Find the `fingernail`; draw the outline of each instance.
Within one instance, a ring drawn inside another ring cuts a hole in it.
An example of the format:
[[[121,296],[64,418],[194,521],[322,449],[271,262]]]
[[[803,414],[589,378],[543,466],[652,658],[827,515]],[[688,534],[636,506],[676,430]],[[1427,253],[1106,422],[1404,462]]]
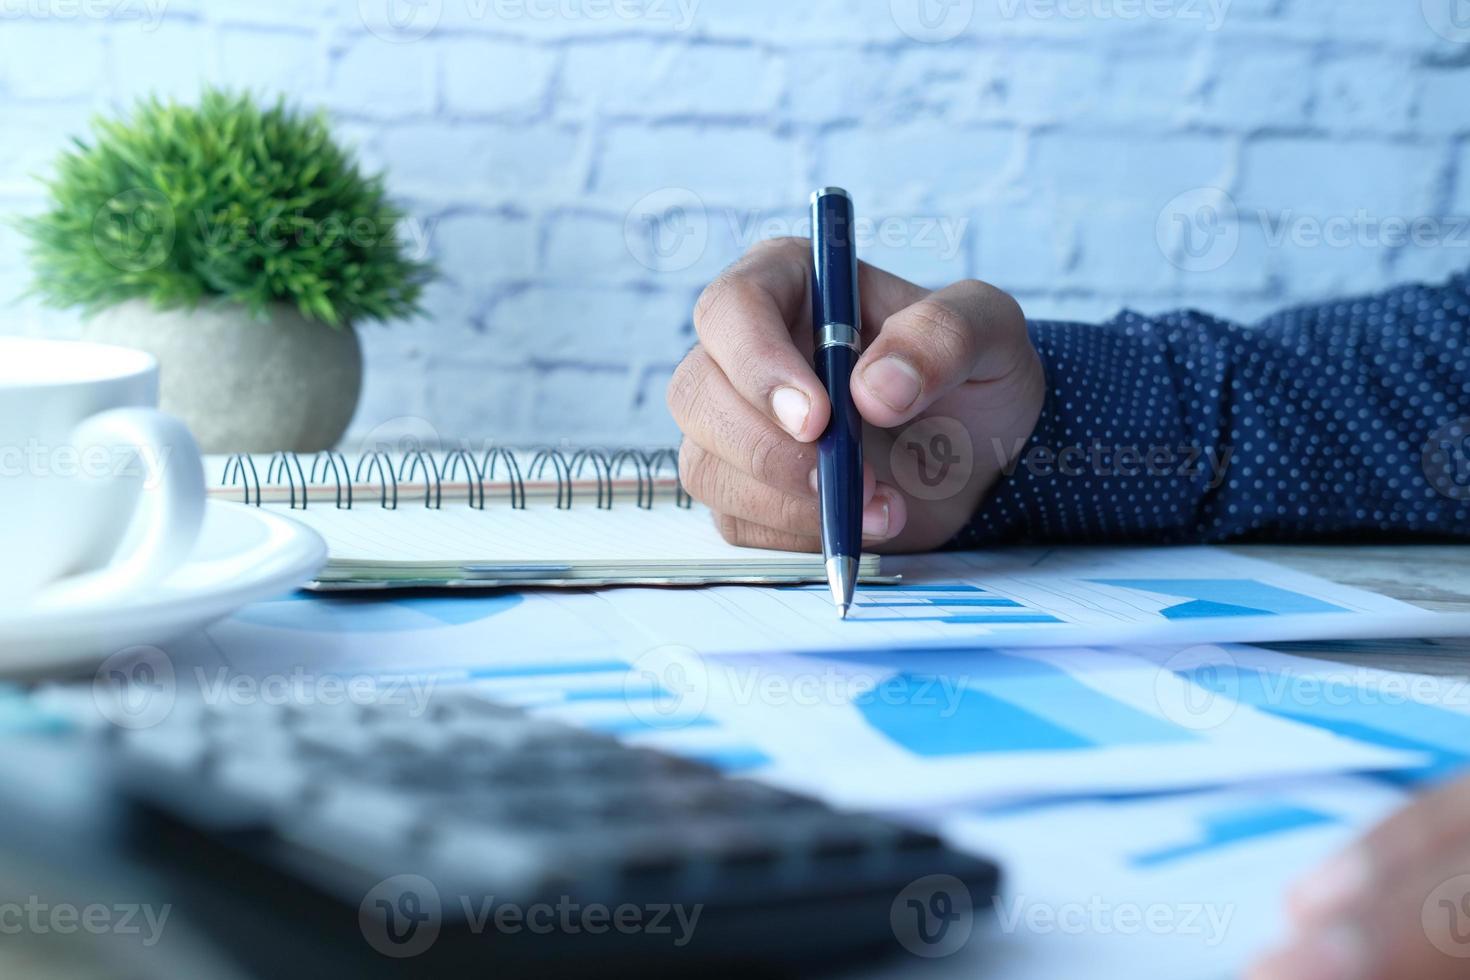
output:
[[[862,380],[872,394],[894,411],[905,411],[917,400],[921,391],[922,381],[916,370],[900,357],[889,355],[868,366],[864,371]]]
[[[794,436],[799,436],[803,429],[810,410],[810,401],[804,392],[788,386],[777,388],[771,399],[773,411],[783,427]]]
[[[1299,881],[1291,891],[1292,910],[1301,918],[1311,920],[1321,919],[1358,903],[1367,893],[1371,884],[1371,870],[1363,853],[1355,848],[1341,852],[1319,866]]]
[[[876,496],[863,510],[862,532],[866,538],[880,539],[888,537],[890,518],[890,506],[886,497]]]
[[[813,494],[819,494],[819,483],[818,470],[814,467],[810,472],[808,481]]]

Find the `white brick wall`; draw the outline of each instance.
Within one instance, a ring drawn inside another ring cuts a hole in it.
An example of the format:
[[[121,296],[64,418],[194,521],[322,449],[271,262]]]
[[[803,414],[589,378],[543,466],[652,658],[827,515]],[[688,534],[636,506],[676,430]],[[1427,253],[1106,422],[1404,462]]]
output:
[[[442,265],[424,321],[363,330],[371,366],[358,432],[399,416],[426,416],[450,436],[657,442],[672,437],[661,394],[669,371],[692,341],[689,311],[701,285],[757,238],[803,231],[805,193],[820,183],[848,184],[866,220],[865,256],[925,284],[978,275],[1015,291],[1032,316],[1106,317],[1124,304],[1152,311],[1186,304],[1242,318],[1338,291],[1375,289],[1406,278],[1436,279],[1469,266],[1470,192],[1470,33],[1456,0],[420,0],[0,0],[0,211],[17,214],[41,206],[37,175],[93,111],[111,112],[146,91],[188,96],[206,79],[324,103],[370,167],[384,167]],[[15,298],[27,286],[19,236],[0,225],[0,331],[70,333],[76,318]],[[1392,222],[1421,222],[1420,244],[1380,233]]]

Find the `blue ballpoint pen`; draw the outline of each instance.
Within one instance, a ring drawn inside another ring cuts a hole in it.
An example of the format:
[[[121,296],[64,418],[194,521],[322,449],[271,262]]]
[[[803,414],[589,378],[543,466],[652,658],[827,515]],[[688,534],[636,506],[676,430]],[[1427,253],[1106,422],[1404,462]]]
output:
[[[829,186],[811,195],[813,259],[812,300],[815,337],[815,369],[828,394],[832,416],[818,443],[818,485],[823,552],[828,580],[839,615],[845,618],[853,602],[861,552],[863,495],[862,422],[851,396],[851,375],[860,353],[860,323],[854,209],[847,191]]]

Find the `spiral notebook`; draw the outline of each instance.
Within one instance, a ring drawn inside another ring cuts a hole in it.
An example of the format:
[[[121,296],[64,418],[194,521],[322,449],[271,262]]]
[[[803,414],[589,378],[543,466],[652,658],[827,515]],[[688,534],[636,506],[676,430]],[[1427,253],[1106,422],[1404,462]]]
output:
[[[747,584],[791,584],[826,581],[820,555],[735,547],[721,539],[707,510],[692,501],[677,483],[677,456],[672,450],[513,450],[498,448],[482,452],[410,450],[394,452],[244,455],[206,459],[211,496],[284,511],[324,536],[330,552],[329,564],[310,587],[320,590],[452,587]],[[877,556],[864,555],[859,576],[869,582],[883,580]]]

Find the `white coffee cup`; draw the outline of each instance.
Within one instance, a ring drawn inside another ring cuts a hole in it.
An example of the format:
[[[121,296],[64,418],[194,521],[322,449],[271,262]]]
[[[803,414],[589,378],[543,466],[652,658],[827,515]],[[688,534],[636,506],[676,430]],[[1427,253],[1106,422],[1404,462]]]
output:
[[[199,450],[184,423],[158,411],[158,364],[145,352],[96,344],[0,337],[0,612],[110,599],[147,588],[181,565],[196,542],[203,519],[205,490]]]

